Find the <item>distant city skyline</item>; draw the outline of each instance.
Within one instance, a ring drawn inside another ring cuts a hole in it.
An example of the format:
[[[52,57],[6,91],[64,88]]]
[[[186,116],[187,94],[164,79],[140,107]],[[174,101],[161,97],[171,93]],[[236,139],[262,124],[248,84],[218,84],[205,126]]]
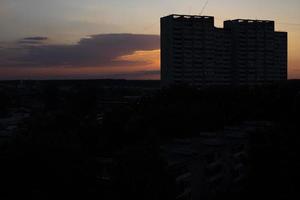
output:
[[[51,0],[1,0],[0,5],[0,22],[1,26],[0,41],[0,79],[35,79],[96,78],[153,79],[159,79],[160,62],[159,29],[159,18],[171,14],[199,14],[207,0],[155,0],[151,1],[139,0],[129,0],[125,1],[117,0],[106,1],[102,0],[88,0],[84,1],[76,0],[69,1]],[[300,15],[298,11],[300,7],[300,1],[296,0],[281,1],[277,0],[254,0],[250,1],[242,0],[210,0],[202,15],[215,16],[217,26],[222,27],[222,22],[227,19],[259,19],[276,21],[276,30],[289,32],[289,79],[300,78],[300,59],[299,55],[300,47]]]

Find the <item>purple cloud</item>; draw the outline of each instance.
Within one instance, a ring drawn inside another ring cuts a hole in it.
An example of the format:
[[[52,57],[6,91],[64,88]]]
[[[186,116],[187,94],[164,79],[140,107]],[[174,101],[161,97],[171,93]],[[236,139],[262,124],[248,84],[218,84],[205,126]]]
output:
[[[127,61],[117,60],[118,57],[132,54],[136,51],[143,51],[159,49],[160,47],[160,40],[158,35],[121,34],[101,34],[99,35],[93,35],[88,38],[82,38],[77,44],[71,45],[47,45],[40,43],[48,39],[47,37],[33,37],[25,38],[19,41],[19,48],[11,49],[2,49],[0,52],[0,66],[18,67],[26,66],[43,67],[71,66],[76,67],[95,66],[99,67],[116,66],[126,66],[136,64],[143,64],[143,62]]]
[[[44,42],[48,40],[48,37],[37,36],[35,37],[27,37],[22,39],[18,41],[19,44],[24,45],[40,45],[44,43]]]
[[[31,41],[29,40],[34,41],[41,41],[48,40],[48,37],[37,36],[35,37],[27,37],[22,39],[24,40],[28,40]]]

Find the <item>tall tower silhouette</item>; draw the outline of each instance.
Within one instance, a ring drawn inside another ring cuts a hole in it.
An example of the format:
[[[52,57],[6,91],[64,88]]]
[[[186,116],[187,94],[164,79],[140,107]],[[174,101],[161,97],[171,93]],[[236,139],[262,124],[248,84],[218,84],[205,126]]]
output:
[[[287,79],[287,32],[275,32],[274,21],[258,20],[232,20],[224,22],[224,28],[218,28],[214,26],[214,17],[208,16],[182,15],[172,15],[161,18],[161,72],[162,82],[164,86],[186,83],[198,87],[217,85],[251,85],[268,83]]]

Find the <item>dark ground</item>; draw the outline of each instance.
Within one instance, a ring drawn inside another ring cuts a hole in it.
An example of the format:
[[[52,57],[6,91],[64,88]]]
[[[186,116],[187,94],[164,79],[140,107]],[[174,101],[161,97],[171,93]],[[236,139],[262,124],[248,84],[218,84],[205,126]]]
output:
[[[174,181],[166,169],[166,164],[159,154],[159,146],[167,143],[175,138],[193,138],[200,132],[218,131],[229,125],[238,125],[244,121],[259,120],[273,121],[276,126],[272,131],[271,143],[267,147],[261,146],[254,136],[250,142],[252,146],[249,162],[250,169],[248,178],[241,193],[227,193],[217,198],[246,199],[288,199],[299,193],[300,163],[299,155],[300,141],[300,81],[289,81],[265,86],[228,88],[218,87],[199,90],[185,86],[160,89],[158,81],[119,81],[104,80],[100,81],[49,81],[7,82],[0,83],[0,119],[8,118],[14,113],[29,113],[29,117],[20,120],[10,135],[0,136],[0,148],[1,196],[5,199],[24,198],[35,199],[72,198],[95,199],[118,199],[128,197],[132,199],[175,199],[175,190]],[[112,159],[109,174],[112,174],[109,182],[99,182],[97,177],[104,165],[98,158]],[[6,124],[2,124],[0,128],[5,129]],[[136,188],[132,189],[132,183]]]

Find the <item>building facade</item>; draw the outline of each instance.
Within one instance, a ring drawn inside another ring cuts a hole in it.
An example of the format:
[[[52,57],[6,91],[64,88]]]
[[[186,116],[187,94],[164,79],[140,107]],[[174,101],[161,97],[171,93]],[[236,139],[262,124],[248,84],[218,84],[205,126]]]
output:
[[[287,79],[287,32],[275,32],[274,21],[250,20],[232,20],[224,22],[224,28],[217,28],[214,24],[214,17],[208,16],[172,15],[161,18],[161,72],[162,84],[166,86],[186,83],[197,87],[217,85],[251,85],[268,83]]]

